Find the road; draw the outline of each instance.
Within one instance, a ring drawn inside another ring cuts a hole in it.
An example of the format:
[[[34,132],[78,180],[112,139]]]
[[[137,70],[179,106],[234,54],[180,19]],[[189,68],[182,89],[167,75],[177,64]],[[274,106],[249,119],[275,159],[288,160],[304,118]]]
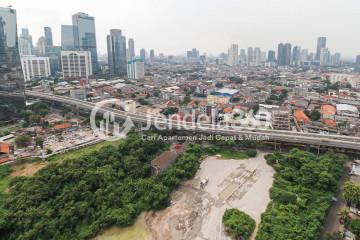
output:
[[[113,112],[116,117],[122,119],[127,119],[129,116],[133,122],[144,123],[146,124],[150,121],[152,125],[159,125],[174,129],[179,129],[183,131],[210,134],[218,134],[228,136],[262,136],[271,140],[281,142],[301,144],[339,148],[354,150],[360,150],[360,138],[340,135],[325,135],[309,133],[304,133],[289,131],[275,130],[261,129],[248,127],[226,126],[228,127],[209,124],[191,123],[173,121],[153,115],[149,116],[141,113],[132,113],[107,107],[101,107],[98,112],[100,113]],[[68,97],[32,91],[26,91],[26,96],[57,102],[74,106],[78,108],[91,111],[96,107],[95,103],[80,100]]]

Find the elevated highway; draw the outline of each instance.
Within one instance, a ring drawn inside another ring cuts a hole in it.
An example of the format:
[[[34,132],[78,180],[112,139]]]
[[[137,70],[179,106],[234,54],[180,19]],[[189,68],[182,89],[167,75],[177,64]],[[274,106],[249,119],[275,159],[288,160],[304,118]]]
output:
[[[114,116],[120,119],[127,119],[129,116],[133,122],[147,124],[150,122],[153,125],[157,124],[172,129],[197,133],[210,134],[229,136],[244,136],[263,137],[273,141],[287,143],[300,144],[323,147],[339,148],[348,150],[359,151],[360,149],[360,138],[340,135],[327,135],[308,133],[304,133],[289,131],[272,130],[247,127],[227,126],[227,127],[209,124],[194,124],[183,122],[173,121],[152,115],[150,117],[144,114],[138,113],[131,113],[108,107],[103,107],[98,110],[99,113],[112,112]],[[92,111],[96,105],[95,103],[80,100],[68,97],[32,91],[26,91],[26,96],[60,103],[73,106],[77,108]]]

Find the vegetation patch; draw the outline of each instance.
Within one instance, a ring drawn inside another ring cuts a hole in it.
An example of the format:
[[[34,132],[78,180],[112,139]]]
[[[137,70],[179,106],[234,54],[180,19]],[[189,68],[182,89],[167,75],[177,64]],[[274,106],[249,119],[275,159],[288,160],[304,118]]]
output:
[[[233,239],[242,239],[246,240],[250,239],[251,236],[255,228],[256,224],[255,220],[245,213],[236,209],[227,209],[224,214],[222,219],[225,229],[226,233]]]
[[[293,149],[288,153],[284,154],[278,153],[270,154],[266,156],[267,163],[274,167],[276,171],[274,183],[270,193],[272,201],[268,206],[267,210],[262,216],[260,227],[256,240],[310,240],[317,239],[320,230],[326,217],[327,211],[331,204],[332,198],[338,187],[338,181],[343,173],[343,164],[347,157],[342,154],[328,153],[318,157],[308,152]]]
[[[174,165],[158,176],[152,176],[150,162],[156,156],[169,147],[166,143],[144,140],[136,133],[132,132],[117,146],[106,146],[101,149],[77,158],[56,162],[42,169],[32,177],[14,177],[10,187],[10,191],[7,195],[1,208],[0,235],[2,239],[87,239],[95,236],[98,232],[107,227],[114,226],[126,227],[132,225],[137,216],[144,211],[159,210],[168,206],[170,202],[170,195],[173,189],[186,179],[193,177],[198,169],[200,164],[201,149],[199,145],[191,145],[177,160]]]

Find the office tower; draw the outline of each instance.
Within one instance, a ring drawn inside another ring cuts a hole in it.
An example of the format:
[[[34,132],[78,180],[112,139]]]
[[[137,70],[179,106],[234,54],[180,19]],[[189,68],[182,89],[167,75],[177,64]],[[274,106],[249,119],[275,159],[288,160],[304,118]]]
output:
[[[237,65],[239,61],[239,57],[238,46],[237,44],[231,44],[230,48],[228,50],[228,64],[229,66],[233,66]]]
[[[49,45],[46,50],[46,56],[48,57],[50,62],[51,74],[55,74],[57,72],[61,70],[61,66],[60,61],[61,52],[62,48],[59,46],[53,46],[49,47]]]
[[[92,74],[92,72],[91,52],[87,51],[61,51],[61,60],[63,76],[64,79],[80,79],[84,78],[88,79]]]
[[[43,56],[46,54],[47,42],[44,36],[42,36],[38,39],[36,47],[37,53],[38,55]]]
[[[326,37],[319,37],[317,40],[317,45],[316,52],[315,61],[320,61],[320,59],[321,49],[326,48]]]
[[[50,27],[44,27],[44,35],[46,40],[47,46],[53,46],[53,42],[52,31]]]
[[[23,71],[25,82],[27,82],[31,80],[35,80],[45,78],[51,75],[50,61],[48,57],[28,56],[22,56],[21,59],[21,63]]]
[[[247,58],[248,56],[247,62],[249,66],[255,65],[254,64],[255,59],[254,52],[254,51],[252,47],[248,47],[247,52]]]
[[[262,53],[260,48],[256,47],[255,49],[254,47],[254,66],[260,66],[262,61]]]
[[[135,56],[135,50],[134,39],[130,38],[129,37],[128,44],[128,60],[132,60]]]
[[[146,59],[146,52],[144,48],[143,47],[140,51],[140,58],[141,58],[144,63]]]
[[[18,46],[17,31],[17,24],[16,9],[0,7],[0,123],[13,120],[20,115],[25,106],[24,86],[24,82],[20,59]]]
[[[360,65],[360,55],[357,55],[356,58],[356,62],[355,60],[356,65]]]
[[[322,66],[326,66],[330,65],[330,59],[331,55],[329,49],[327,48],[322,48],[320,52],[320,65]]]
[[[33,46],[32,37],[29,33],[29,31],[27,28],[23,28],[19,38],[19,51],[20,55],[30,55],[32,54]]]
[[[187,51],[187,57],[188,61],[199,61],[199,55],[200,55],[198,50],[195,48],[191,49],[193,50]]]
[[[335,66],[340,64],[341,58],[341,54],[339,53],[334,53],[336,54],[332,54],[330,58],[330,65]]]
[[[307,49],[302,49],[300,55],[300,61],[302,65],[306,62],[310,61],[309,60],[308,51]]]
[[[123,37],[121,30],[117,29],[111,29],[110,31],[110,35],[107,36],[107,43],[108,59],[108,63],[111,76],[112,75],[121,76],[126,75],[127,66],[126,45],[126,39],[124,35]]]
[[[151,49],[150,52],[149,56],[150,55],[149,57],[151,62],[153,61],[155,57],[155,53],[153,49]]]
[[[291,55],[292,57],[291,48],[291,44],[289,43],[285,43],[287,44],[280,43],[278,46],[278,57],[277,57],[279,67],[280,66],[289,66],[291,62]]]
[[[292,65],[295,66],[299,66],[301,61],[301,47],[299,46],[295,46],[293,47],[292,56]]]
[[[142,58],[136,58],[130,61],[129,60],[127,67],[128,79],[134,79],[138,80],[140,79],[144,79],[145,75],[145,71],[144,60],[143,62]]]
[[[61,44],[62,50],[68,51],[69,50],[75,50],[74,30],[74,26],[72,25],[62,25],[61,28]]]
[[[276,62],[276,52],[272,50],[269,50],[268,52],[268,56],[267,61],[270,62]]]
[[[246,64],[247,62],[247,57],[245,49],[241,49],[240,52],[239,58],[239,62],[242,64]]]
[[[83,51],[91,51],[91,58],[93,73],[97,73],[99,69],[98,67],[97,46],[96,42],[95,23],[95,19],[87,14],[83,13],[77,13],[72,16],[72,21],[74,28],[74,41],[75,49]]]

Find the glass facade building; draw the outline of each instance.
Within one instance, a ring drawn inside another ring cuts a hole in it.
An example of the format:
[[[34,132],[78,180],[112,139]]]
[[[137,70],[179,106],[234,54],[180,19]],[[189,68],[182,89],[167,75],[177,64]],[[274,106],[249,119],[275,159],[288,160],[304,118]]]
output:
[[[121,30],[117,29],[113,29],[111,30],[110,31],[110,35],[107,36],[108,61],[110,73],[112,75],[120,76],[124,76],[126,75],[127,67],[126,46],[126,39],[124,35],[123,37]]]
[[[83,13],[77,13],[72,16],[72,21],[74,28],[74,41],[75,49],[85,51],[91,51],[91,56],[92,68],[95,73],[98,72],[98,65],[97,46],[96,42],[95,23],[95,19],[87,14]]]
[[[21,65],[18,47],[17,30],[17,25],[16,10],[9,8],[4,8],[0,7],[0,124],[6,123],[19,116],[25,106],[24,85],[24,80]]]

